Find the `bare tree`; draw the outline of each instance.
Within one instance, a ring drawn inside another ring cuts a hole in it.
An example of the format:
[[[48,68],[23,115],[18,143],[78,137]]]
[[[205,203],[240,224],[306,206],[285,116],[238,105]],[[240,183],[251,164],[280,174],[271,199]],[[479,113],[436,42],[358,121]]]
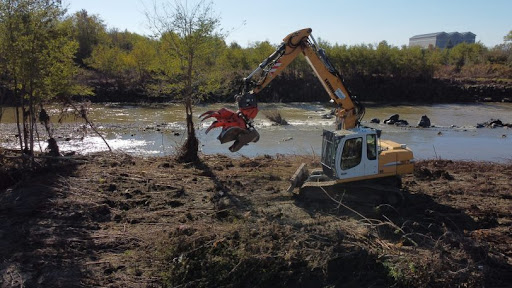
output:
[[[215,47],[224,36],[219,31],[219,17],[214,14],[212,2],[200,1],[194,4],[177,0],[173,2],[167,2],[159,6],[154,2],[152,12],[146,12],[147,18],[156,37],[160,37],[161,41],[166,45],[165,54],[173,60],[168,62],[170,67],[163,69],[169,80],[179,79],[179,83],[172,83],[180,90],[186,112],[187,134],[187,140],[182,146],[178,160],[184,162],[195,162],[199,161],[198,152],[199,143],[195,133],[192,115],[193,102],[201,96],[200,88],[207,85],[208,73],[212,66],[212,57]]]

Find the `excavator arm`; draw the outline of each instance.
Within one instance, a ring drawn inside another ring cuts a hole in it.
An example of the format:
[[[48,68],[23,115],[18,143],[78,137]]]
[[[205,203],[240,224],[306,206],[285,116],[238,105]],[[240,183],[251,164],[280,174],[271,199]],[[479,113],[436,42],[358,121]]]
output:
[[[279,47],[252,72],[244,80],[240,93],[235,96],[239,109],[235,112],[225,108],[215,111],[208,111],[201,115],[202,121],[212,117],[216,119],[205,132],[208,133],[212,128],[223,127],[218,139],[223,143],[234,141],[236,142],[228,149],[234,153],[250,142],[255,142],[259,140],[259,135],[252,123],[258,112],[257,102],[255,96],[263,89],[292,62],[302,52],[308,62],[330,97],[337,105],[336,116],[336,129],[351,129],[357,127],[364,114],[364,108],[347,90],[340,75],[330,62],[323,49],[319,48],[311,34],[312,30],[307,28],[291,33],[285,37]]]

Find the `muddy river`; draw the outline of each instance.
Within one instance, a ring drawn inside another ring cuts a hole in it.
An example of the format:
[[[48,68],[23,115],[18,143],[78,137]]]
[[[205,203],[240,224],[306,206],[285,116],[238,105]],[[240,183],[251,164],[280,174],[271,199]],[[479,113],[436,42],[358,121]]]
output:
[[[383,130],[382,138],[405,144],[413,150],[416,159],[430,159],[437,158],[459,160],[478,160],[498,162],[507,162],[512,160],[512,130],[508,128],[476,128],[477,124],[487,122],[491,119],[499,119],[504,123],[512,123],[512,103],[483,103],[481,104],[444,104],[413,106],[402,105],[394,106],[379,106],[367,105],[366,114],[362,124]],[[196,117],[195,123],[202,153],[209,154],[221,153],[236,156],[245,156],[287,154],[319,154],[321,147],[321,134],[323,129],[333,129],[334,119],[324,119],[324,115],[329,114],[331,107],[316,103],[294,103],[290,104],[260,104],[260,113],[254,122],[261,136],[259,142],[246,146],[236,153],[228,152],[228,144],[221,145],[217,139],[220,129],[216,129],[205,135],[205,131],[212,121],[199,122]],[[94,104],[89,111],[89,116],[114,150],[137,155],[172,155],[185,138],[184,110],[182,105],[164,105],[156,107],[145,107],[110,104],[106,105]],[[103,141],[90,129],[82,129],[84,123],[71,117],[65,117],[61,123],[56,122],[59,109],[55,107],[48,111],[52,115],[53,127],[62,152],[71,151],[86,153],[108,150]],[[12,109],[6,109],[0,122],[0,143],[2,147],[17,148],[16,137],[17,132]],[[290,125],[284,126],[274,126],[264,115],[264,111],[277,110]],[[399,114],[400,118],[408,121],[410,126],[402,127],[383,124],[382,121],[393,114]],[[194,112],[197,116],[206,111],[226,107],[236,110],[234,105],[214,104],[195,106]],[[435,127],[423,129],[415,127],[422,115],[427,115]],[[369,123],[372,118],[381,119],[381,124]],[[44,128],[39,125],[38,130],[40,135],[44,135]],[[46,144],[42,141],[37,149],[44,149]]]

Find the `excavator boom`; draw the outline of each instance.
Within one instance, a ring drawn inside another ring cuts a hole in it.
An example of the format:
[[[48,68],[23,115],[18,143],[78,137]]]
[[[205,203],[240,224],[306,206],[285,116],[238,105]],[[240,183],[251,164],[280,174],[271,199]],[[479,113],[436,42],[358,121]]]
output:
[[[336,129],[351,129],[357,127],[364,113],[364,108],[347,90],[339,73],[329,61],[323,49],[319,48],[311,33],[311,28],[305,28],[292,33],[286,36],[275,52],[268,57],[253,71],[245,78],[240,92],[235,97],[239,107],[237,112],[224,108],[218,111],[208,111],[201,115],[202,121],[212,117],[216,119],[205,132],[207,133],[214,128],[221,127],[222,130],[218,138],[221,143],[236,141],[229,149],[233,152],[237,151],[250,142],[256,142],[260,137],[251,123],[258,113],[256,95],[263,89],[291,63],[299,54],[303,54],[330,97],[337,105],[336,116]]]

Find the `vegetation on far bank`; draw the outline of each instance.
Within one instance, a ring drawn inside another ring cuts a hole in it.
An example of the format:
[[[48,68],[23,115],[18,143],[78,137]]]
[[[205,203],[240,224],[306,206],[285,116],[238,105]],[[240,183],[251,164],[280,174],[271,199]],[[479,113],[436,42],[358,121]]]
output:
[[[47,6],[41,5],[45,1],[17,0],[18,5],[14,8],[3,2],[1,6],[0,28],[3,32],[0,38],[1,101],[11,101],[19,93],[42,93],[47,100],[61,95],[83,96],[94,101],[164,102],[179,99],[183,91],[183,78],[187,73],[178,54],[173,52],[187,41],[170,29],[156,33],[158,38],[109,28],[99,15],[92,15],[83,10],[70,15],[54,0]],[[326,51],[331,61],[342,73],[349,89],[363,101],[397,101],[404,100],[428,102],[442,102],[442,93],[451,91],[453,85],[460,87],[493,85],[494,92],[500,93],[500,89],[512,86],[512,37],[510,33],[504,37],[504,43],[493,47],[485,47],[482,43],[468,44],[464,43],[448,49],[391,46],[385,40],[377,44],[364,44],[349,46],[339,43],[330,43],[328,39],[320,39],[319,43]],[[203,39],[207,44],[198,49],[195,57],[200,66],[196,73],[197,80],[193,87],[193,93],[203,100],[216,101],[231,101],[243,78],[276,49],[279,39],[272,43],[265,41],[252,43],[247,47],[242,47],[237,43],[226,43],[224,33],[212,33]],[[322,93],[323,89],[304,58],[300,57],[258,98],[263,101],[320,101],[326,99]],[[48,76],[39,83],[47,83],[31,89],[23,83],[30,76],[44,72]],[[474,101],[475,90],[451,101]],[[25,25],[19,15],[27,15],[31,22]],[[33,51],[48,52],[47,56],[33,55]],[[23,63],[28,67],[32,67],[32,72],[20,68]],[[458,80],[447,83],[438,79]],[[312,30],[317,35],[322,36],[322,31]],[[51,23],[51,25],[34,25],[38,23]],[[51,9],[52,13],[39,13]]]

